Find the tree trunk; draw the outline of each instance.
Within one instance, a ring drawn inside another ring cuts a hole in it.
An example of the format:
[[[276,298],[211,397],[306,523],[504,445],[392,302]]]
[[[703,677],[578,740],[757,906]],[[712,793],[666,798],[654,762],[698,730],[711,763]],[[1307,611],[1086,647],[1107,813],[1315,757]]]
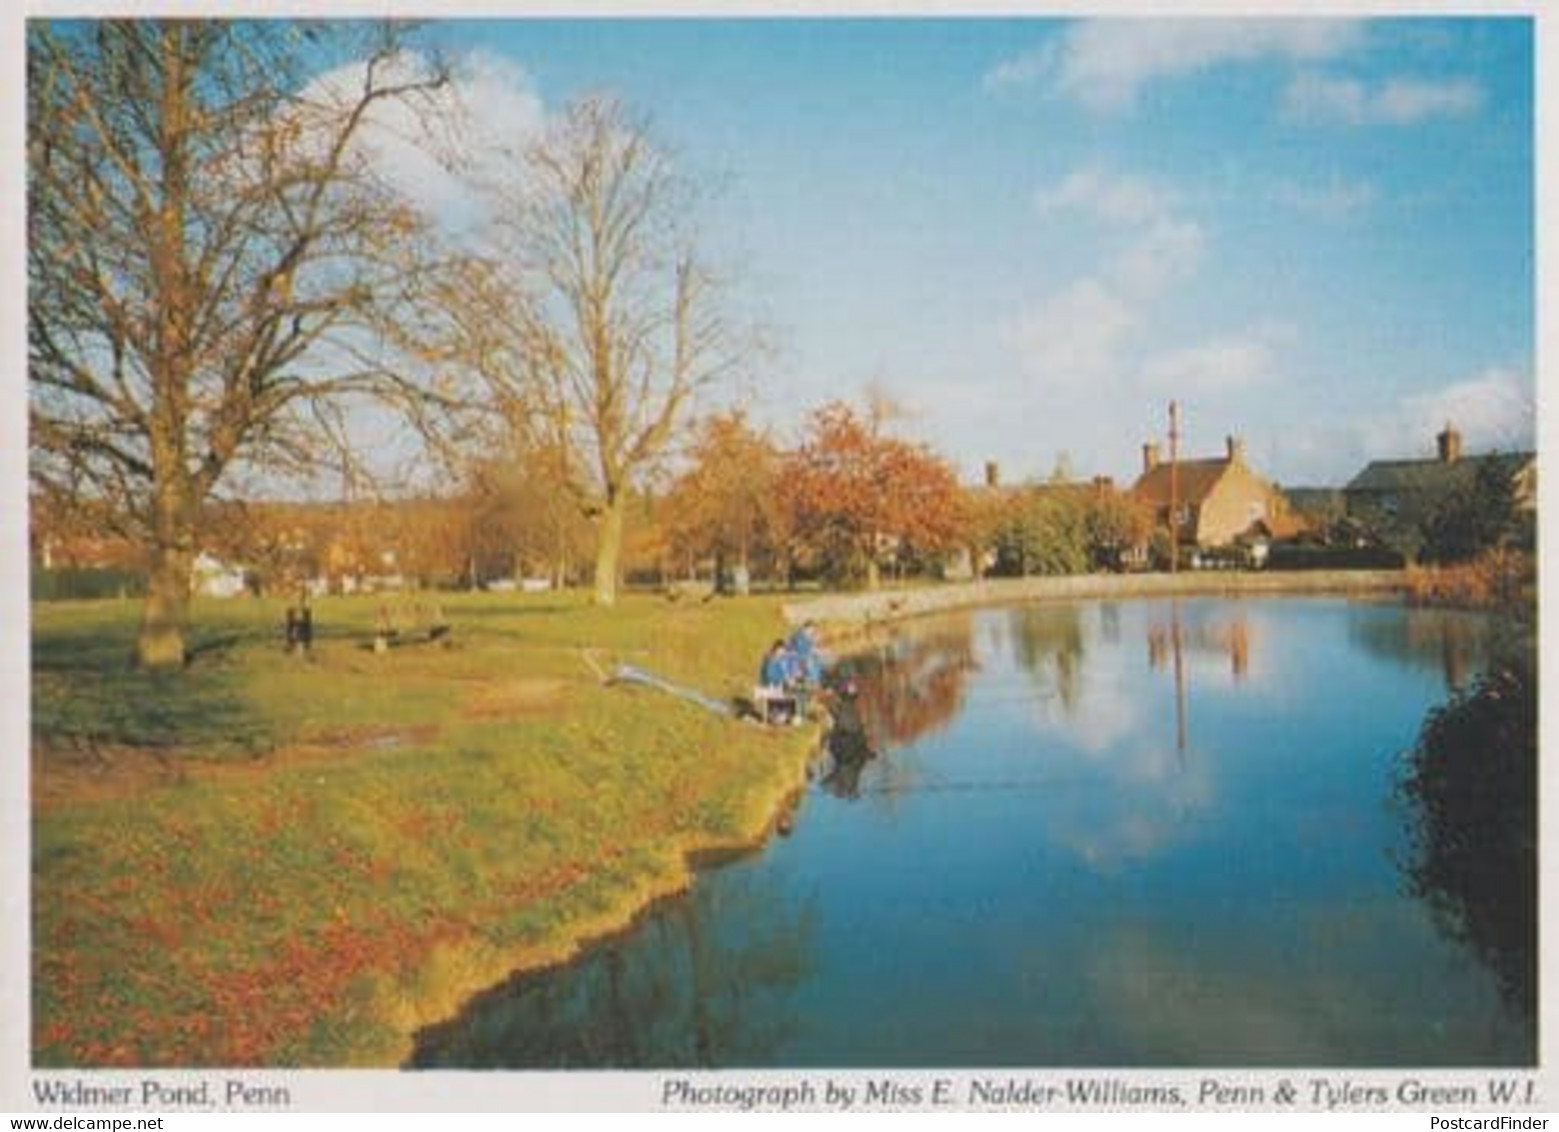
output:
[[[738,562],[733,580],[733,592],[739,596],[749,596],[751,589],[751,574],[749,534],[744,524],[742,531],[738,555]]]
[[[148,593],[137,642],[137,661],[145,668],[170,668],[182,666],[185,660],[185,645],[183,633],[189,607],[192,554],[187,550],[176,547],[159,547],[154,550],[148,584]]]
[[[622,493],[609,493],[599,520],[595,576],[595,604],[612,607],[616,603],[624,523],[625,497]]]
[[[554,588],[560,592],[568,587],[569,561],[565,520],[559,516],[555,521],[554,528],[555,540],[553,567]]]
[[[156,327],[152,365],[152,401],[147,434],[153,471],[152,550],[147,599],[137,643],[137,658],[143,668],[182,667],[186,656],[183,632],[187,617],[195,540],[195,486],[188,466],[185,431],[190,417],[191,343],[194,305],[185,256],[185,220],[188,201],[188,78],[185,67],[186,29],[172,23],[163,26],[159,45],[164,76],[157,143],[160,164],[159,205],[152,222],[150,253]]]

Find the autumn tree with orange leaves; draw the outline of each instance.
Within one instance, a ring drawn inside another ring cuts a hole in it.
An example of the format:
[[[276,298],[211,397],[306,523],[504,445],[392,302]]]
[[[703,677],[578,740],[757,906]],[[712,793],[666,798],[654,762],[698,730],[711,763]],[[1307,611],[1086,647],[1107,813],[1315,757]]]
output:
[[[804,442],[783,462],[779,494],[790,517],[797,546],[810,552],[828,575],[849,580],[865,579],[868,588],[878,588],[882,566],[890,562],[902,565],[953,546],[962,533],[962,497],[952,468],[926,446],[887,436],[844,403],[834,402],[813,413]]]
[[[712,558],[719,564],[730,563],[747,575],[756,561],[767,560],[770,565],[784,539],[784,515],[776,492],[782,456],[767,435],[754,429],[740,409],[711,416],[702,421],[689,453],[690,467],[674,484],[665,501],[665,527],[671,551],[680,563]]]

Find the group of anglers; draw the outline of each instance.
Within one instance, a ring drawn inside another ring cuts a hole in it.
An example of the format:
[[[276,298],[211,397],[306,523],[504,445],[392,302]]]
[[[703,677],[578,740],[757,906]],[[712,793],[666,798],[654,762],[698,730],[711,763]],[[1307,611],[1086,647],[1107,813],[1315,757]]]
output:
[[[806,621],[788,637],[775,640],[760,664],[755,700],[761,717],[768,723],[799,723],[806,719],[810,698],[821,688],[825,662],[816,642],[815,622]]]
[[[808,716],[812,696],[825,699],[827,726],[824,758],[814,769],[823,789],[846,798],[859,795],[862,770],[876,753],[857,705],[858,686],[847,665],[830,666],[816,644],[815,624],[808,620],[786,639],[775,640],[761,662],[754,702],[760,719],[769,724],[802,723]]]
[[[752,700],[730,702],[706,695],[695,689],[681,686],[636,666],[621,663],[608,677],[597,668],[604,682],[648,686],[690,701],[722,715],[756,716],[760,721],[771,724],[800,724],[811,716],[811,699],[823,693],[826,659],[817,647],[815,622],[807,621],[786,638],[776,640],[763,658]],[[848,689],[833,689],[853,696],[852,684]]]

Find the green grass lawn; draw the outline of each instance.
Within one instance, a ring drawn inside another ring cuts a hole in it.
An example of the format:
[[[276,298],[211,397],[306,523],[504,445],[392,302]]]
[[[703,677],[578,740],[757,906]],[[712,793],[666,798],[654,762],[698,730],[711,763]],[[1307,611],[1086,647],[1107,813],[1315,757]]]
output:
[[[316,603],[317,643],[308,659],[285,654],[279,638],[285,602],[249,599],[197,605],[190,667],[176,674],[139,673],[128,664],[139,607],[130,602],[34,605],[33,1055],[36,1065],[396,1065],[416,1028],[451,1014],[466,997],[521,967],[563,955],[582,938],[619,925],[651,896],[684,883],[687,850],[754,840],[800,776],[814,733],[741,724],[643,687],[603,687],[592,667],[627,661],[724,699],[748,692],[761,650],[782,629],[777,597],[682,606],[640,596],[604,611],[570,595],[443,597],[454,647],[419,640],[430,617],[413,596],[390,598],[408,643],[379,654],[370,647],[381,598],[325,598]]]

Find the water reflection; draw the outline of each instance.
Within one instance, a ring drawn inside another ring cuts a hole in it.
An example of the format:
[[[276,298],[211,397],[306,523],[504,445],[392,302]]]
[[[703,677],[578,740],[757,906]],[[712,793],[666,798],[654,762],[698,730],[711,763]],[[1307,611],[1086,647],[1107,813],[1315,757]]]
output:
[[[1020,607],[1010,613],[1015,659],[1020,668],[1031,675],[1043,691],[1053,692],[1065,712],[1075,712],[1080,700],[1085,654],[1081,607],[1072,603],[1059,604],[1039,604]]]
[[[598,943],[561,978],[557,969],[521,976],[476,998],[454,1019],[419,1032],[408,1068],[704,1067],[763,1063],[794,1034],[795,1022],[787,1010],[775,1008],[815,969],[816,896],[787,899],[765,888],[760,874],[747,874],[745,883],[695,887],[691,893],[662,902],[629,934]]]
[[[1364,648],[1377,655],[1417,667],[1440,671],[1446,690],[1463,689],[1482,666],[1492,645],[1493,626],[1487,617],[1462,611],[1433,609],[1406,609],[1393,616],[1362,617],[1354,622],[1351,630],[1355,640]]]
[[[1484,751],[1508,732],[1535,752],[1535,707],[1501,723],[1489,708],[1522,698],[1501,683],[1479,684],[1492,638],[1477,619],[1326,599],[1052,603],[909,624],[844,666],[856,689],[790,836],[749,858],[702,875],[689,901],[669,904],[634,933],[547,977],[515,983],[419,1054],[419,1064],[572,1066],[1507,1065],[1532,1063],[1535,898],[1521,774],[1489,811],[1510,816],[1521,851],[1512,856],[1457,805],[1485,786]],[[1448,648],[1468,690],[1423,721],[1445,697]],[[1404,780],[1401,755],[1422,732],[1419,776]],[[1403,805],[1386,804],[1400,780]]]
[[[1237,682],[1243,681],[1250,673],[1251,650],[1250,625],[1242,609],[1230,617],[1200,624],[1189,635],[1183,627],[1179,602],[1172,602],[1169,623],[1155,622],[1150,628],[1147,642],[1150,667],[1158,671],[1168,667],[1183,668],[1185,653],[1193,651],[1207,656],[1228,657],[1230,676]]]
[[[1108,720],[1130,721],[1135,713],[1129,705],[1111,701],[1104,712],[1093,710],[1097,689],[1086,686],[1089,679],[1099,682],[1105,661],[1090,668],[1089,638],[1107,649],[1123,639],[1119,603],[1101,603],[1095,607],[1066,603],[1020,607],[1007,615],[1013,661],[1033,680],[1039,702],[1054,700],[1061,717],[1073,723],[1099,728],[1104,740],[1091,745],[1102,746],[1115,737]],[[1176,752],[1183,756],[1189,744],[1189,718],[1193,661],[1214,657],[1227,658],[1229,676],[1238,684],[1251,674],[1252,628],[1242,606],[1209,617],[1204,602],[1193,614],[1183,610],[1181,601],[1175,600],[1156,610],[1145,631],[1148,669],[1172,675],[1174,695],[1174,731]],[[1097,615],[1096,623],[1084,623],[1088,611]]]
[[[1156,672],[1168,667],[1172,670],[1174,683],[1176,751],[1183,759],[1189,745],[1187,652],[1193,650],[1205,655],[1228,656],[1230,674],[1235,683],[1242,683],[1249,673],[1251,644],[1249,624],[1243,610],[1237,607],[1231,619],[1201,623],[1188,635],[1183,624],[1180,601],[1171,599],[1169,623],[1154,622],[1147,633],[1148,666]]]
[[[1484,676],[1427,716],[1414,749],[1406,758],[1399,789],[1408,803],[1410,851],[1403,867],[1409,890],[1426,902],[1444,931],[1471,949],[1495,976],[1501,995],[1535,1033],[1537,977],[1537,686],[1534,654],[1524,650],[1500,658]]]
[[[1035,830],[1099,876],[1114,876],[1167,852],[1190,836],[1216,803],[1216,784],[1206,761],[1190,762],[1191,653],[1224,634],[1198,614],[1190,618],[1177,600],[1135,617],[1137,640],[1147,642],[1148,680],[1131,664],[1131,650],[1125,649],[1118,611],[1110,610],[1117,648],[1106,648],[1105,609],[1098,610],[1098,625],[1090,624],[1077,606],[1014,615],[1017,663],[1027,671],[1046,673],[1056,693],[1039,704],[1032,726],[1051,775],[1072,787],[1035,802]],[[1154,678],[1171,676],[1167,690]]]
[[[945,728],[958,714],[963,703],[966,680],[975,663],[970,620],[964,616],[939,623],[933,632],[895,634],[888,643],[853,661],[860,688],[858,707],[862,727],[874,747],[908,745]]]
[[[963,614],[911,629],[894,628],[841,663],[829,675],[831,713],[836,717],[825,750],[825,759],[816,776],[824,791],[849,800],[861,796],[861,774],[880,751],[912,745],[947,728],[963,711],[966,683],[977,667],[971,617]],[[879,780],[871,792],[890,803],[893,796],[916,788],[914,769],[901,763],[879,763]]]
[[[876,756],[861,710],[861,695],[881,695],[881,691],[870,687],[863,693],[861,685],[848,677],[839,681],[833,696],[831,712],[833,718],[825,746],[825,757],[817,774],[818,781],[827,792],[841,798],[859,798],[861,776],[868,763]]]

